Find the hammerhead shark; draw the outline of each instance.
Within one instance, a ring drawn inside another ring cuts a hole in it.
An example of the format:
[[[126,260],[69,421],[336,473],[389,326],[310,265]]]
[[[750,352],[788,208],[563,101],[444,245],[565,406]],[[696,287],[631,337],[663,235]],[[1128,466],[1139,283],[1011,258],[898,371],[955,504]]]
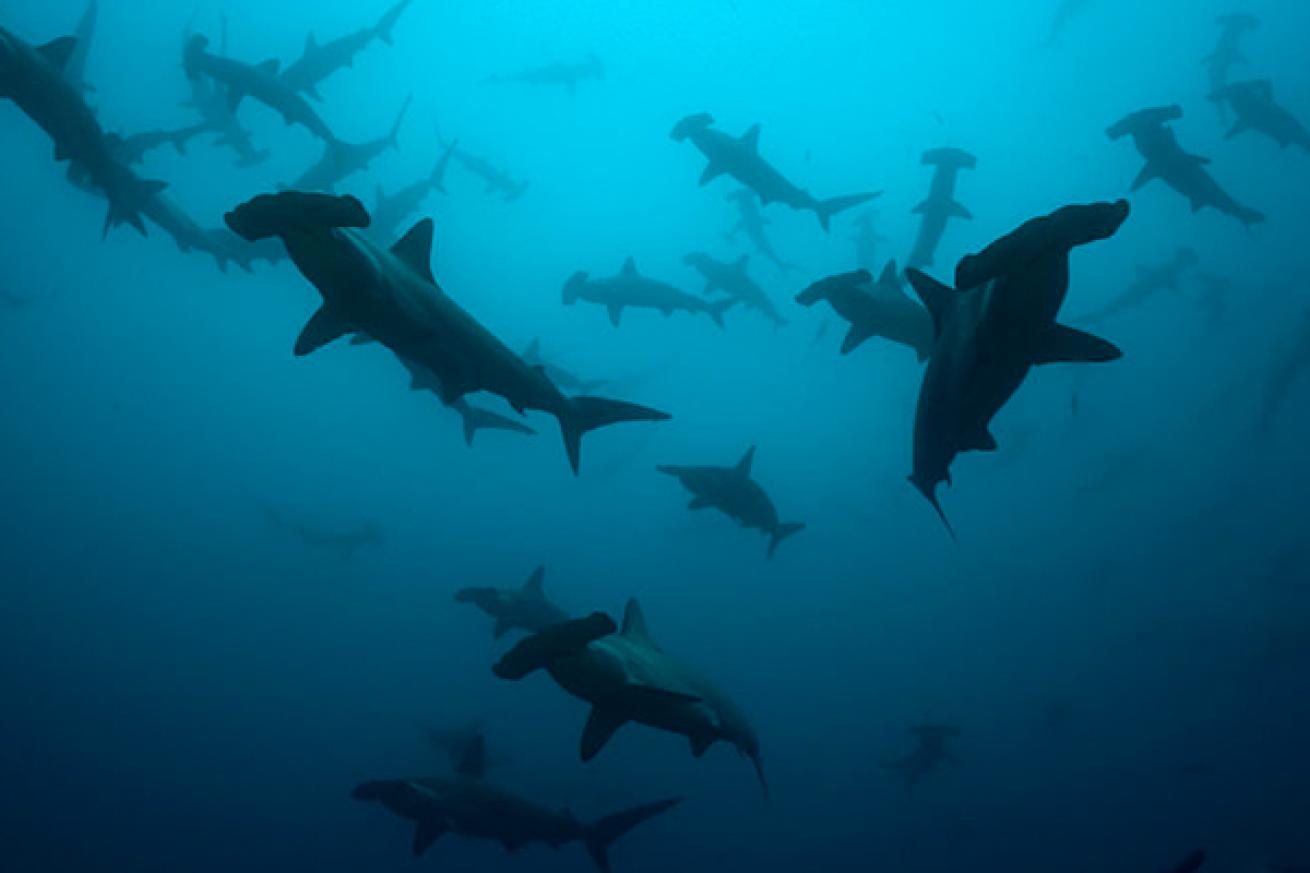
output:
[[[926,724],[913,727],[907,731],[917,740],[914,751],[888,765],[901,776],[909,790],[913,789],[923,778],[940,768],[945,763],[956,763],[956,758],[947,748],[948,741],[960,736],[960,729],[951,726]]]
[[[458,140],[447,141],[438,137],[450,160],[485,182],[487,194],[500,194],[505,202],[513,202],[522,197],[529,186],[529,181],[515,179],[505,170],[496,166],[485,158],[470,152],[459,144]]]
[[[545,566],[538,566],[522,587],[511,589],[488,587],[470,587],[461,589],[454,594],[456,602],[473,604],[494,619],[493,637],[497,639],[514,630],[521,630],[533,633],[568,620],[568,615],[550,601],[545,594],[543,584]]]
[[[293,261],[320,293],[324,304],[305,326],[294,348],[300,357],[344,336],[362,333],[384,345],[402,360],[421,366],[437,378],[442,401],[449,405],[472,392],[485,391],[503,397],[520,415],[529,409],[545,411],[558,419],[570,466],[576,475],[580,466],[582,436],[588,431],[621,422],[668,420],[668,414],[631,403],[587,396],[566,397],[542,371],[530,367],[440,289],[430,267],[434,225],[430,218],[420,222],[389,251],[376,245],[358,231],[370,223],[368,212],[355,198],[297,192],[262,195],[236,208],[225,217],[229,228],[247,240],[280,237]]]
[[[498,677],[516,681],[542,668],[567,692],[593,706],[581,739],[581,760],[590,761],[624,723],[635,722],[688,737],[693,755],[699,759],[717,740],[730,743],[753,762],[764,795],[768,793],[758,738],[739,706],[714,683],[666,653],[652,640],[640,605],[635,599],[628,601],[621,632],[616,635],[614,621],[602,613],[552,626],[520,641],[492,668]]]
[[[610,873],[608,851],[612,844],[637,826],[681,803],[681,798],[672,798],[631,808],[587,825],[567,811],[555,811],[485,781],[486,757],[484,741],[480,737],[471,744],[454,775],[410,779],[365,781],[351,792],[355,800],[379,802],[393,814],[416,823],[412,847],[415,857],[424,854],[438,838],[448,833],[496,842],[512,853],[534,842],[557,848],[566,843],[582,842],[600,871]]]
[[[127,222],[145,236],[146,230],[141,213],[147,201],[167,187],[165,183],[140,179],[115,152],[115,141],[101,127],[79,89],[70,83],[64,72],[78,45],[74,37],[62,37],[39,47],[27,43],[6,29],[0,27],[0,98],[12,99],[24,113],[46,132],[54,143],[54,157],[57,162],[67,161],[84,173],[89,185],[100,192],[110,203],[101,235],[120,224]]]
[[[742,188],[729,193],[726,198],[737,206],[739,218],[737,223],[724,237],[730,241],[734,240],[739,232],[744,232],[759,254],[772,263],[783,273],[796,269],[796,265],[783,260],[774,249],[764,228],[772,222],[762,212],[757,195],[750,188]]]
[[[774,504],[762,487],[751,478],[755,447],[751,446],[735,467],[659,465],[657,471],[677,478],[694,495],[688,507],[691,511],[714,508],[740,523],[743,527],[761,530],[769,537],[767,556],[772,559],[778,545],[784,540],[806,528],[804,523],[781,523]]]
[[[1182,117],[1182,109],[1175,105],[1149,108],[1130,114],[1106,130],[1112,141],[1130,135],[1145,164],[1131,186],[1135,192],[1154,179],[1159,179],[1189,200],[1193,213],[1208,206],[1236,218],[1247,227],[1265,220],[1264,214],[1239,203],[1218,184],[1205,168],[1210,162],[1208,158],[1187,153],[1182,149],[1170,124]]]
[[[1160,264],[1138,266],[1135,279],[1123,293],[1095,311],[1076,320],[1088,324],[1097,324],[1121,313],[1142,305],[1161,291],[1179,291],[1182,274],[1199,262],[1199,257],[1195,250],[1187,246],[1181,246],[1170,260]]]
[[[324,145],[324,152],[320,160],[289,187],[299,191],[319,191],[331,193],[338,184],[356,173],[364,171],[386,150],[399,148],[398,135],[412,100],[412,94],[404,102],[388,133],[375,139],[360,143],[351,143],[340,140],[329,140]]]
[[[693,252],[684,257],[683,262],[698,271],[705,279],[704,296],[709,297],[716,293],[723,294],[745,307],[761,314],[776,327],[784,326],[789,322],[780,314],[767,294],[748,274],[749,256],[745,255],[730,263],[719,261],[704,252]]]
[[[312,30],[308,35],[302,57],[287,67],[281,74],[282,81],[294,91],[303,92],[316,101],[323,100],[317,89],[321,82],[343,68],[353,66],[355,57],[374,41],[379,40],[388,45],[392,45],[392,32],[395,25],[412,0],[401,0],[384,13],[375,25],[366,27],[323,44],[318,43]]]
[[[1244,13],[1235,13],[1221,16],[1216,20],[1221,30],[1220,36],[1214,51],[1203,60],[1209,71],[1209,93],[1213,95],[1222,90],[1229,82],[1233,68],[1239,64],[1250,64],[1248,60],[1241,51],[1241,43],[1246,33],[1259,27],[1260,23],[1259,19],[1252,15]]]
[[[452,153],[448,148],[438,160],[429,175],[388,194],[378,184],[369,233],[376,239],[390,239],[396,236],[402,224],[421,209],[423,204],[433,191],[445,194],[444,179]]]
[[[542,358],[539,338],[533,338],[521,356],[527,365],[543,369],[549,379],[564,391],[577,394],[586,394],[603,387],[611,381],[604,379],[585,379],[551,361]]]
[[[890,239],[878,232],[876,227],[878,214],[876,210],[869,209],[860,214],[853,223],[857,232],[851,238],[856,250],[856,267],[872,272],[877,269],[879,245]]]
[[[841,354],[847,355],[871,337],[882,337],[913,349],[921,362],[930,356],[934,341],[933,323],[930,313],[906,294],[898,277],[896,262],[886,264],[876,283],[868,270],[862,269],[829,277],[812,284],[795,297],[797,302],[808,307],[822,301],[828,302],[836,313],[851,325],[841,346]]]
[[[734,298],[710,302],[686,293],[664,282],[645,277],[638,272],[634,258],[630,257],[625,260],[619,274],[612,277],[593,279],[585,272],[576,272],[565,284],[562,294],[563,305],[573,305],[579,300],[598,304],[605,307],[612,325],[619,327],[624,308],[656,309],[668,317],[674,312],[702,313],[710,317],[720,329],[724,327],[723,314],[737,302]]]
[[[1069,287],[1069,254],[1075,247],[1112,236],[1129,216],[1129,204],[1124,201],[1068,206],[1028,222],[975,255],[964,258],[957,267],[953,289],[913,269],[906,276],[931,313],[936,341],[921,386],[914,428],[912,483],[930,502],[953,537],[953,532],[936,495],[937,484],[951,482],[950,465],[961,451],[995,451],[997,444],[989,428],[992,419],[1016,392],[1034,366],[1063,362],[1105,362],[1122,357],[1119,349],[1104,340],[1055,322]]]
[[[721,175],[728,175],[754,192],[766,206],[773,202],[781,202],[794,209],[812,211],[825,231],[829,229],[830,220],[833,215],[873,199],[880,195],[880,191],[819,200],[790,182],[761,156],[758,149],[760,124],[753,125],[740,137],[734,137],[714,128],[714,118],[707,112],[684,117],[673,129],[670,136],[677,142],[688,140],[705,156],[708,162],[700,180],[702,187]]]
[[[1278,143],[1283,148],[1293,144],[1310,153],[1310,133],[1301,121],[1275,99],[1272,84],[1269,80],[1254,80],[1229,84],[1213,93],[1212,98],[1225,102],[1233,110],[1236,120],[1226,136],[1230,139],[1249,130],[1261,133]]]
[[[605,81],[605,68],[600,58],[593,54],[589,54],[585,62],[574,64],[555,63],[527,69],[519,72],[503,75],[493,75],[484,80],[484,84],[523,84],[543,86],[563,86],[570,96],[574,95],[579,85],[587,80]]]
[[[954,218],[969,220],[973,218],[969,210],[955,200],[954,193],[959,172],[964,169],[974,170],[978,161],[972,154],[956,148],[940,148],[924,152],[920,163],[935,168],[928,197],[915,208],[914,212],[923,217],[907,267],[919,269],[934,263],[935,252],[944,234],[949,219]]]
[[[1087,6],[1091,4],[1092,0],[1061,0],[1054,14],[1048,36],[1045,44],[1049,46],[1056,45],[1064,31],[1073,20],[1084,11]]]
[[[365,522],[358,531],[326,530],[301,523],[289,518],[271,506],[264,504],[263,508],[271,526],[277,530],[287,533],[308,547],[330,552],[346,562],[353,561],[358,551],[365,547],[380,547],[382,543],[381,529],[373,522]]]
[[[191,97],[183,105],[199,114],[205,127],[217,134],[216,144],[231,149],[236,157],[235,165],[240,168],[254,167],[266,161],[270,155],[271,151],[257,149],[252,142],[250,134],[230,109],[226,88],[213,80],[202,76],[197,76],[188,80]],[[192,36],[188,29],[184,34],[184,51]]]
[[[1284,403],[1292,386],[1298,377],[1310,367],[1310,310],[1306,310],[1297,329],[1297,334],[1289,345],[1276,358],[1267,380],[1259,425],[1266,429],[1271,427]]]

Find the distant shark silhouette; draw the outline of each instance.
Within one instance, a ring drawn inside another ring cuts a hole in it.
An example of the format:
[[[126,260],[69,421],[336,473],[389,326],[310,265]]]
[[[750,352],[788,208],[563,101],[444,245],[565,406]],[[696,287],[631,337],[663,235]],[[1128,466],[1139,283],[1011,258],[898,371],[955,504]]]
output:
[[[912,727],[908,731],[917,741],[916,749],[887,766],[901,776],[908,790],[913,790],[922,779],[939,769],[945,763],[957,763],[957,759],[947,748],[947,742],[960,736],[960,729],[950,726],[926,724]]]
[[[496,166],[485,158],[470,152],[459,144],[458,140],[447,141],[438,137],[450,160],[486,184],[486,194],[500,194],[505,202],[513,202],[522,197],[529,186],[528,180],[516,180],[506,171]]]
[[[380,547],[383,543],[381,529],[374,522],[366,522],[358,531],[335,531],[315,527],[291,519],[269,505],[262,504],[270,525],[275,529],[290,535],[308,547],[332,553],[345,562],[352,562],[359,550],[366,547]]]
[[[533,338],[520,356],[530,366],[542,368],[550,380],[564,391],[571,393],[586,394],[610,384],[610,379],[584,379],[568,370],[541,357],[540,342],[538,338]]]
[[[316,101],[323,100],[317,89],[321,82],[343,68],[353,66],[355,57],[377,39],[391,46],[394,26],[412,0],[401,0],[383,14],[377,23],[323,44],[318,43],[313,32],[308,33],[302,57],[287,67],[280,75],[281,80],[294,91],[303,92]]]
[[[1274,96],[1272,83],[1268,80],[1254,80],[1229,84],[1213,93],[1212,98],[1226,103],[1235,115],[1236,121],[1226,136],[1230,139],[1250,130],[1264,134],[1284,148],[1294,144],[1310,154],[1310,131],[1286,108],[1277,102]]]
[[[419,212],[429,195],[434,192],[445,193],[444,178],[452,156],[452,149],[445,149],[429,175],[388,194],[378,185],[371,217],[370,234],[375,240],[390,240],[397,237],[401,226]]]
[[[360,143],[350,143],[340,140],[332,140],[325,143],[323,155],[317,163],[309,169],[289,187],[301,191],[333,192],[338,184],[357,173],[367,170],[375,159],[387,150],[399,148],[398,134],[412,100],[412,94],[404,102],[388,133],[375,139]]]
[[[847,355],[871,337],[882,337],[913,349],[921,362],[930,356],[934,341],[933,320],[928,310],[905,294],[897,274],[894,260],[886,265],[876,283],[868,270],[862,269],[829,277],[812,284],[795,297],[797,302],[808,307],[822,301],[828,302],[836,313],[850,325],[841,347],[841,354]]]
[[[1185,246],[1179,248],[1169,261],[1156,265],[1138,265],[1134,282],[1123,293],[1100,308],[1076,320],[1088,324],[1099,324],[1112,317],[1142,305],[1161,291],[1167,290],[1176,292],[1180,291],[1180,282],[1183,272],[1199,262],[1199,257],[1194,249]]]
[[[940,243],[950,218],[972,220],[972,214],[953,197],[960,169],[976,169],[977,160],[974,156],[962,150],[953,148],[941,148],[924,152],[921,163],[935,168],[928,197],[915,208],[914,212],[923,216],[913,249],[908,260],[908,267],[918,269],[934,263],[936,249]]]
[[[575,95],[578,87],[581,83],[591,80],[600,82],[605,80],[606,74],[604,65],[597,55],[590,54],[585,62],[574,64],[557,63],[531,68],[513,73],[488,77],[483,83],[496,85],[507,84],[525,84],[539,86],[563,86],[571,97]]]
[[[543,584],[545,567],[539,565],[522,587],[514,589],[487,587],[467,587],[456,592],[454,598],[457,602],[473,604],[496,620],[492,636],[497,639],[514,630],[522,630],[532,634],[568,620],[568,615],[552,603],[545,595]]]
[[[702,313],[710,317],[721,329],[724,325],[723,314],[737,302],[733,298],[711,303],[682,291],[664,282],[647,278],[639,273],[633,258],[629,256],[624,263],[619,274],[612,277],[593,279],[585,272],[576,272],[565,284],[562,295],[564,305],[573,305],[579,300],[598,304],[606,308],[611,322],[615,327],[619,327],[623,311],[628,308],[654,309],[668,316],[675,312]]]
[[[1214,96],[1229,83],[1233,68],[1240,64],[1250,64],[1248,60],[1241,51],[1241,43],[1247,33],[1260,26],[1260,21],[1254,16],[1243,13],[1221,15],[1216,21],[1222,30],[1215,49],[1202,60],[1207,68],[1209,76],[1209,93]]]
[[[860,214],[853,222],[856,232],[851,238],[856,250],[855,267],[873,272],[877,269],[879,247],[883,242],[887,242],[889,238],[879,233],[876,228],[878,212],[871,209]]]
[[[775,265],[781,272],[786,273],[796,269],[796,265],[784,261],[774,249],[764,228],[772,222],[762,212],[757,195],[747,187],[728,193],[726,199],[738,206],[738,223],[724,235],[729,241],[734,240],[739,232],[744,232],[758,253]]]
[[[705,280],[704,296],[708,297],[716,293],[722,293],[746,308],[760,313],[776,327],[785,326],[788,322],[778,311],[764,290],[748,274],[749,256],[743,255],[733,263],[719,261],[702,252],[694,252],[685,256],[683,262],[699,272]]]

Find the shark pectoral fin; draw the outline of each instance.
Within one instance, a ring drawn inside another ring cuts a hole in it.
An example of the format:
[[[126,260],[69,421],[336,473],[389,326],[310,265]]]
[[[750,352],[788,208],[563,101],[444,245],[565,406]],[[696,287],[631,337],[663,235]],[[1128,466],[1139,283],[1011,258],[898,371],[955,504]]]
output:
[[[331,310],[325,305],[318,310],[304,326],[295,344],[294,353],[297,357],[302,357],[351,332],[351,328]]]
[[[1130,191],[1138,191],[1149,182],[1156,178],[1157,174],[1155,169],[1152,165],[1148,163],[1142,169],[1134,180],[1131,187]]]
[[[969,210],[957,201],[952,200],[949,206],[948,211],[950,216],[966,220],[973,220],[973,215]]]
[[[628,721],[627,717],[617,710],[594,705],[589,715],[581,739],[581,760],[585,762],[594,758],[605,746],[616,731]]]
[[[448,832],[449,828],[443,820],[435,819],[423,819],[417,823],[412,847],[413,853],[416,857],[424,854],[436,840]]]
[[[721,175],[727,172],[726,168],[711,161],[705,168],[699,180],[699,185],[704,186]]]
[[[431,270],[431,253],[434,236],[434,222],[430,219],[422,219],[391,248],[391,253],[421,277],[435,285],[435,279]]]
[[[689,510],[699,510],[709,508],[713,506],[713,503],[708,499],[701,497],[695,497],[689,502],[688,507]]]
[[[614,327],[620,326],[623,308],[621,305],[615,304],[609,304],[607,308],[609,319]]]
[[[233,86],[229,86],[227,93],[227,108],[229,113],[235,113],[247,93],[243,90]]]
[[[1122,357],[1122,351],[1111,343],[1088,333],[1061,324],[1051,324],[1034,343],[1032,362],[1036,365],[1055,363],[1095,363],[1112,361]]]
[[[873,336],[874,332],[865,325],[857,324],[852,324],[842,343],[840,351],[843,355],[848,354],[864,342]]]
[[[493,638],[498,640],[513,629],[513,625],[510,621],[503,617],[497,618],[493,628]]]
[[[57,70],[63,71],[76,50],[78,42],[77,38],[72,36],[58,38],[41,46],[37,50],[46,61]]]
[[[689,737],[692,755],[696,758],[701,758],[706,752],[712,746],[716,739],[713,733],[705,732],[693,735]]]

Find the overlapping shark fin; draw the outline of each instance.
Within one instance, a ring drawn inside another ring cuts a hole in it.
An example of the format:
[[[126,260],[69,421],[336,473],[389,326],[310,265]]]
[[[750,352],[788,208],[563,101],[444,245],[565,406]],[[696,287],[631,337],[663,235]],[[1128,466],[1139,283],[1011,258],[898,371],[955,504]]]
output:
[[[727,172],[727,168],[711,160],[705,168],[699,180],[699,185],[703,187],[721,175]]]
[[[756,448],[755,446],[750,446],[735,467],[735,471],[742,476],[749,478],[752,472],[753,460]]]
[[[592,760],[603,748],[618,729],[629,720],[622,712],[615,708],[607,708],[599,705],[593,707],[589,715],[582,734],[580,750],[581,760],[585,762]]]
[[[624,262],[620,271],[620,275],[625,278],[635,278],[640,275],[636,266],[634,256],[628,256]]]
[[[608,856],[608,848],[617,840],[641,824],[681,803],[682,798],[671,798],[666,800],[635,807],[604,817],[588,828],[584,841],[588,852],[600,873],[610,873],[611,868]]]
[[[1135,178],[1131,186],[1130,190],[1134,192],[1139,190],[1158,176],[1155,166],[1148,162],[1143,167]]]
[[[544,598],[544,588],[543,583],[545,570],[545,566],[541,565],[536,568],[526,582],[523,587],[524,592]]]
[[[959,295],[956,290],[932,278],[916,269],[911,268],[906,271],[906,278],[932,316],[934,324],[934,337],[940,336]]]
[[[311,317],[302,330],[294,346],[294,356],[302,357],[352,332],[350,326],[330,309],[325,304]]]
[[[1122,357],[1122,351],[1112,343],[1088,333],[1065,325],[1052,323],[1035,339],[1032,357],[1033,364],[1040,365],[1054,363],[1099,363],[1113,361]]]
[[[493,639],[498,640],[502,638],[512,630],[514,626],[509,620],[503,617],[498,617],[493,626]]]
[[[40,46],[37,50],[51,66],[62,72],[67,66],[77,49],[78,41],[73,35],[58,38]]]
[[[480,733],[470,741],[461,758],[457,767],[458,774],[466,777],[479,779],[484,776],[486,768],[486,759],[485,738]]]
[[[740,137],[739,142],[753,152],[758,152],[758,147],[761,128],[761,124],[757,123],[753,125]]]
[[[420,221],[391,248],[391,253],[422,278],[433,284],[435,280],[431,268],[431,255],[435,228],[434,223],[429,217]]]
[[[900,285],[898,278],[898,269],[896,260],[892,258],[884,267],[878,279],[877,285],[891,285],[899,289]]]
[[[644,613],[637,598],[631,598],[626,605],[621,632],[622,636],[634,642],[653,648],[658,649],[649,633]]]

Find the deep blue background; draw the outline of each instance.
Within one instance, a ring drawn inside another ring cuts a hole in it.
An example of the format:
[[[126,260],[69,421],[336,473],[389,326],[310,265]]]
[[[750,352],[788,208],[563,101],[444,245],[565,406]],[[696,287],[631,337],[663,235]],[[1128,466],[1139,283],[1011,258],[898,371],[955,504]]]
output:
[[[1216,871],[1310,863],[1310,681],[1305,378],[1295,385],[1274,431],[1255,427],[1268,373],[1305,311],[1310,157],[1253,135],[1226,142],[1201,67],[1229,0],[1092,0],[1055,47],[1043,48],[1055,0],[437,2],[414,0],[390,47],[376,46],[323,87],[326,120],[348,140],[381,134],[410,90],[416,98],[398,150],[346,186],[366,200],[425,174],[438,154],[437,129],[533,183],[523,200],[506,205],[456,169],[427,207],[438,223],[434,270],[444,289],[517,349],[540,335],[545,352],[583,374],[616,378],[609,392],[673,411],[670,424],[610,429],[587,438],[582,478],[570,476],[553,421],[535,416],[536,439],[487,433],[468,451],[454,419],[379,350],[335,345],[299,361],[289,351],[317,296],[288,266],[220,276],[208,259],[122,229],[99,241],[103,205],[68,185],[44,135],[9,102],[0,102],[0,282],[33,304],[0,312],[0,870],[279,871],[415,870],[405,825],[347,797],[356,780],[440,770],[418,727],[487,717],[500,781],[586,817],[673,793],[689,802],[618,844],[616,870],[1153,871],[1204,845]],[[1040,370],[996,422],[1000,454],[962,458],[944,501],[962,538],[953,546],[905,478],[918,367],[909,351],[876,341],[841,359],[837,326],[812,346],[823,312],[790,303],[808,281],[854,267],[849,214],[825,237],[810,215],[769,208],[775,246],[803,269],[788,277],[756,258],[752,270],[793,324],[781,330],[739,311],[722,334],[707,319],[630,313],[616,332],[598,307],[561,307],[560,286],[575,269],[610,276],[632,254],[644,273],[699,291],[681,256],[696,248],[735,258],[726,182],[697,189],[703,158],[667,135],[683,114],[709,110],[730,133],[761,122],[763,154],[820,197],[877,188],[884,257],[908,253],[929,177],[919,152],[951,144],[979,155],[957,192],[976,220],[950,224],[934,273],[1028,218],[1068,202],[1123,196],[1141,163],[1128,142],[1108,142],[1103,129],[1132,109],[1176,101],[1187,110],[1178,135],[1237,197],[1269,214],[1251,233],[1152,184],[1117,237],[1076,252],[1069,317],[1119,294],[1135,270],[1188,244],[1235,286],[1224,322],[1206,324],[1195,280],[1098,329],[1127,352],[1116,365]],[[567,610],[619,612],[627,596],[642,597],[656,639],[720,680],[754,718],[775,790],[762,803],[748,765],[722,746],[695,762],[682,739],[630,726],[590,765],[575,759],[585,708],[541,677],[517,686],[495,680],[488,619],[450,601],[460,584],[517,585],[542,561],[548,590]],[[374,20],[384,2],[104,0],[88,71],[101,121],[124,131],[188,123],[179,42],[187,25],[216,37],[223,8],[235,57],[294,59],[309,28],[326,40]],[[241,116],[275,158],[246,172],[210,145],[155,153],[146,171],[208,226],[235,203],[294,177],[319,151],[309,136],[248,101]],[[732,463],[755,442],[755,472],[787,518],[810,524],[766,562],[763,539],[716,515],[687,513],[686,496],[655,463]],[[1251,74],[1272,77],[1282,103],[1310,119],[1310,4],[1246,0],[1265,25],[1246,39]],[[909,795],[884,765],[909,749],[906,726],[929,719],[960,725],[960,760]],[[419,864],[452,871],[589,869],[578,846],[510,855],[452,837]],[[269,529],[262,502],[328,529],[378,522],[386,543],[346,565]],[[603,57],[609,77],[577,92],[479,84],[486,76],[591,53]],[[8,0],[0,23],[35,43],[72,31],[81,0]]]

